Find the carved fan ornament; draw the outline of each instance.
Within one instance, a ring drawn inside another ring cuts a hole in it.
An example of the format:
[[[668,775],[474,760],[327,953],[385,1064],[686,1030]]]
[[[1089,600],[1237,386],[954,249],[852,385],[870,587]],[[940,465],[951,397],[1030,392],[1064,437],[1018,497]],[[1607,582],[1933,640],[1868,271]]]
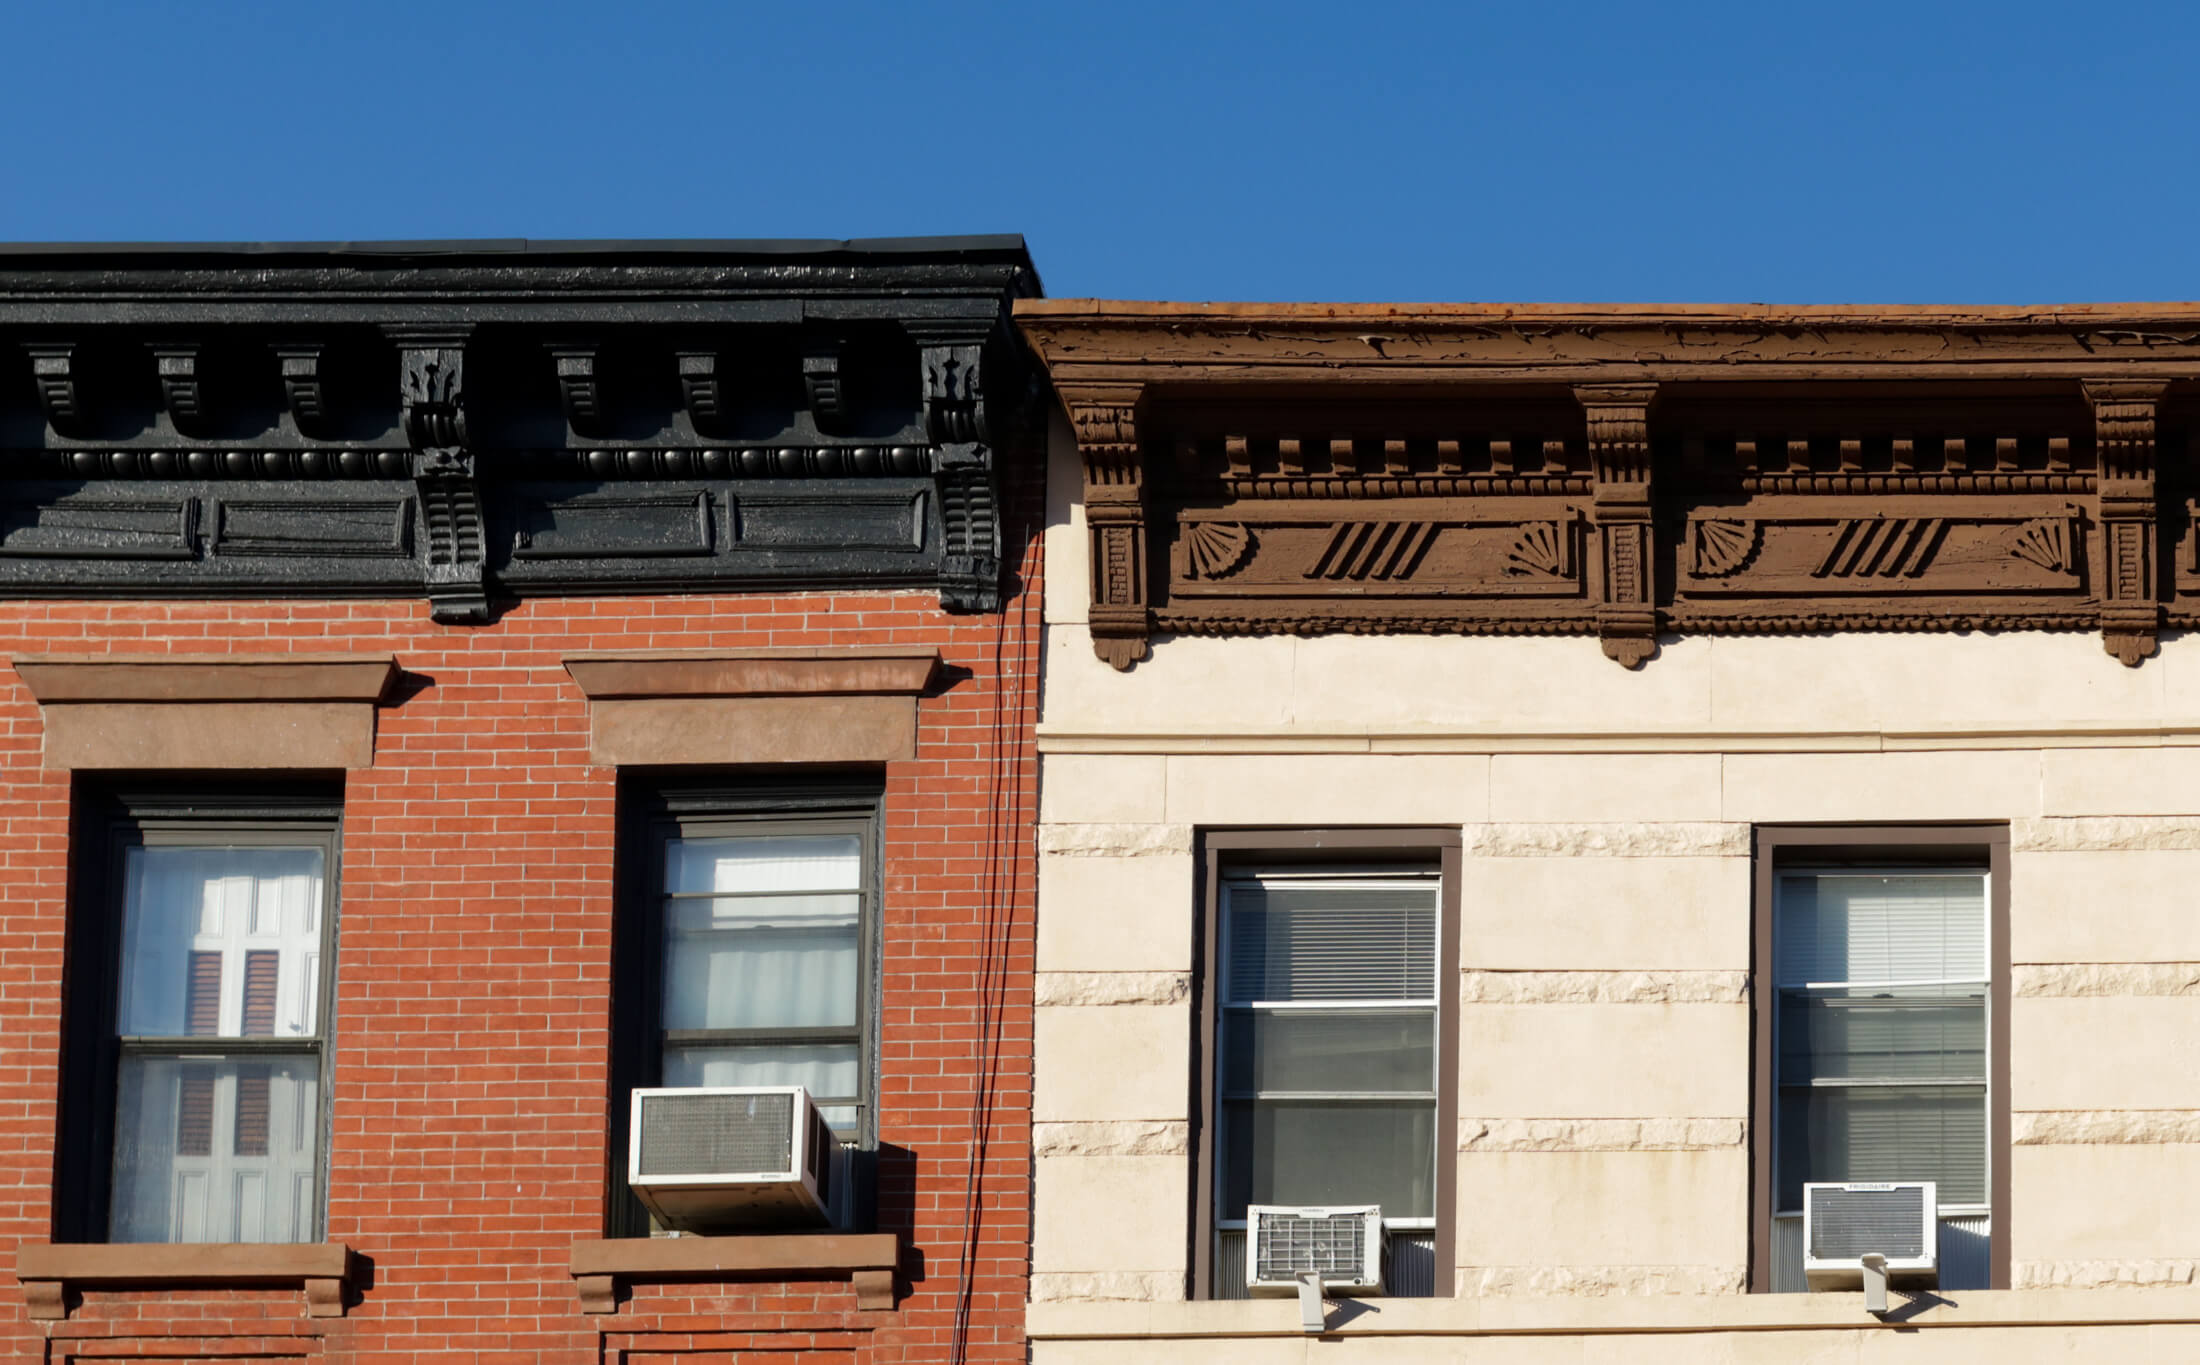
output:
[[[1723,577],[1741,569],[1755,552],[1761,540],[1761,525],[1754,521],[1724,520],[1705,520],[1695,524],[1695,573],[1705,577]]]
[[[1201,521],[1191,524],[1186,531],[1186,547],[1189,566],[1193,577],[1212,579],[1225,577],[1243,565],[1256,544],[1251,531],[1242,524]]]
[[[1552,577],[1571,577],[1571,567],[1564,527],[1558,522],[1534,522],[1524,525],[1507,552],[1505,572],[1509,575],[1534,575]]]
[[[2069,551],[2068,522],[2063,518],[2043,518],[2020,525],[2012,531],[2005,542],[2011,556],[2053,572],[2067,572],[2072,567]]]

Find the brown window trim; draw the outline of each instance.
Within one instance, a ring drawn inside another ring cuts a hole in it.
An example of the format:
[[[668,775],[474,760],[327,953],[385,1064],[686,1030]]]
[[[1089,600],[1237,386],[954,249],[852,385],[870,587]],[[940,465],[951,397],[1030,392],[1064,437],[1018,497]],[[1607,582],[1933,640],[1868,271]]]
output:
[[[607,766],[880,763],[916,757],[918,700],[931,692],[942,670],[937,650],[890,646],[586,653],[565,656],[566,669],[589,701],[591,762]]]
[[[2009,944],[2009,829],[2005,823],[1947,823],[1924,825],[1759,826],[1754,830],[1752,933],[1752,1075],[1750,1128],[1749,1293],[1770,1292],[1774,1094],[1773,992],[1766,988],[1773,974],[1772,874],[1781,850],[1804,848],[1902,851],[1914,856],[1975,857],[1984,850],[1989,873],[1988,970],[1989,974],[1988,1113],[1989,1196],[1992,1222],[1989,1250],[1990,1288],[2000,1291],[2011,1287],[2009,1026],[2011,986]]]
[[[27,1316],[34,1320],[66,1319],[69,1293],[87,1288],[127,1287],[162,1292],[181,1287],[233,1288],[297,1284],[305,1292],[307,1317],[342,1317],[345,1312],[345,1289],[359,1280],[359,1258],[344,1243],[140,1244],[61,1244],[26,1242],[17,1247],[15,1273],[24,1290]]]
[[[19,678],[41,706],[44,729],[42,763],[48,769],[337,770],[372,766],[377,707],[387,699],[400,671],[393,656],[385,654],[307,654],[256,655],[29,655],[12,660]]]
[[[572,1245],[569,1264],[584,1313],[608,1314],[617,1312],[620,1282],[721,1282],[743,1278],[781,1280],[846,1275],[854,1286],[858,1310],[891,1310],[894,1305],[894,1279],[899,1260],[899,1237],[893,1233],[822,1233],[654,1238],[620,1238],[578,1241]]]
[[[1435,1271],[1435,1298],[1455,1295],[1456,1181],[1458,1134],[1459,1021],[1458,996],[1462,834],[1458,827],[1209,829],[1199,832],[1200,915],[1194,938],[1195,991],[1190,1150],[1191,1298],[1213,1299],[1213,1152],[1216,1031],[1219,1025],[1219,887],[1224,866],[1282,859],[1298,864],[1391,862],[1417,858],[1437,862],[1440,872],[1438,979],[1438,1067]]]

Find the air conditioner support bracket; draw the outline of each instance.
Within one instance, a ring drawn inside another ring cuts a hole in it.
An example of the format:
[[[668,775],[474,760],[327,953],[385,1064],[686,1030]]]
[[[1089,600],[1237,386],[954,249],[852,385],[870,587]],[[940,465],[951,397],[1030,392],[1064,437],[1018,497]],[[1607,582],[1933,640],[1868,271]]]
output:
[[[1298,1295],[1301,1311],[1303,1330],[1309,1334],[1321,1334],[1326,1328],[1323,1285],[1319,1272],[1308,1271],[1298,1274]]]
[[[1876,1315],[1884,1315],[1888,1310],[1888,1276],[1885,1256],[1878,1253],[1866,1253],[1861,1258],[1862,1285],[1866,1311]]]

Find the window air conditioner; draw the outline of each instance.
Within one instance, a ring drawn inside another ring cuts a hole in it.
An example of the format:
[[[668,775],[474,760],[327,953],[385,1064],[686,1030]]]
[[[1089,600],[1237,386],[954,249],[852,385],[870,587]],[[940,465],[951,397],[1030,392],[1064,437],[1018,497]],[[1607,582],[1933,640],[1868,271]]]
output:
[[[1299,1207],[1254,1205],[1248,1208],[1248,1253],[1245,1258],[1248,1289],[1257,1296],[1296,1294],[1301,1274],[1318,1273],[1323,1287],[1360,1295],[1381,1295],[1384,1239],[1380,1206]]]
[[[1937,1282],[1937,1210],[1935,1182],[1894,1182],[1890,1183],[1806,1183],[1804,1187],[1804,1270],[1810,1290],[1854,1289],[1863,1285],[1863,1256],[1875,1253],[1885,1257],[1885,1271],[1890,1279],[1928,1285]]]
[[[702,1233],[738,1229],[832,1224],[846,1173],[841,1145],[802,1085],[634,1090],[632,1097],[629,1184],[659,1222],[672,1230]]]

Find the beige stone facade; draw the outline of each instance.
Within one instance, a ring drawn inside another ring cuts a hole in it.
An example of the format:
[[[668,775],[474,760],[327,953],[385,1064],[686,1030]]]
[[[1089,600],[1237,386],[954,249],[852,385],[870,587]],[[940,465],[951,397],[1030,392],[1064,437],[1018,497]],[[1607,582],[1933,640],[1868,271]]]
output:
[[[1615,667],[1591,639],[1433,636],[1166,638],[1128,672],[1097,660],[1086,630],[1088,564],[1075,453],[1066,426],[1055,431],[1048,564],[1038,947],[1033,1354],[1042,1365],[1114,1362],[1994,1361],[2200,1360],[2200,1075],[2188,1041],[2200,1032],[2200,639],[2170,637],[2142,668],[2121,668],[2089,633],[1841,634],[1670,639],[1644,670]],[[1349,826],[1456,828],[1462,837],[1459,973],[1443,1003],[1457,1010],[1456,1263],[1450,1297],[1370,1300],[1334,1312],[1329,1335],[1304,1336],[1294,1301],[1187,1302],[1199,833],[1213,828]],[[1995,1212],[2009,1246],[2011,1289],[1952,1293],[1873,1320],[1855,1293],[1746,1293],[1750,1251],[1753,830],[1766,824],[2004,822],[2010,837],[2009,1149],[2010,1207]]]

